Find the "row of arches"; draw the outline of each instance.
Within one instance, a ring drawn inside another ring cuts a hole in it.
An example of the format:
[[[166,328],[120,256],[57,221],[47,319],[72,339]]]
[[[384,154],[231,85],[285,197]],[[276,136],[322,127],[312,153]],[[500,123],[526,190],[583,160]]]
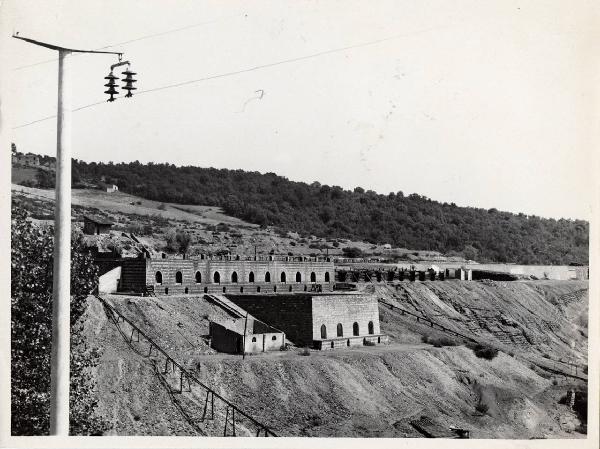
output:
[[[175,284],[183,284],[183,275],[181,271],[177,271],[175,274]],[[155,284],[163,284],[163,276],[161,271],[156,271],[155,276]],[[217,284],[221,284],[221,275],[217,270],[213,274],[213,283]],[[239,277],[236,271],[233,271],[230,277],[230,283],[239,283]],[[200,271],[195,272],[195,283],[202,283],[202,275]],[[271,283],[271,273],[267,271],[264,276],[264,283]],[[254,272],[250,272],[248,276],[248,283],[255,283],[255,276]],[[281,272],[280,277],[280,283],[287,283],[287,277],[285,272]],[[300,283],[302,282],[302,274],[298,271],[295,276],[295,282]],[[310,277],[310,282],[316,282],[316,276],[315,272],[311,272]],[[329,272],[325,272],[324,279],[325,282],[330,282],[330,276]]]
[[[360,336],[360,331],[358,322],[354,322],[352,326],[352,336]],[[336,327],[336,337],[343,337],[343,325],[339,322]],[[322,324],[320,331],[321,335],[321,339],[327,339],[327,328],[325,324]],[[369,321],[368,326],[368,334],[373,336],[374,332],[374,326],[373,321]]]

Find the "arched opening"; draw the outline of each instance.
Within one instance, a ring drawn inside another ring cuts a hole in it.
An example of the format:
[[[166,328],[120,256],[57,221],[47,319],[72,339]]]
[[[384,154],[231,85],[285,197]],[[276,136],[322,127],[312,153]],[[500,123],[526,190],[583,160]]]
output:
[[[307,287],[305,284],[304,286],[304,290],[306,293],[307,289]]]
[[[377,282],[381,282],[382,279],[381,272],[378,271],[376,274],[376,276]]]
[[[354,336],[358,336],[359,334],[359,326],[357,322],[354,322],[353,325],[353,334]]]
[[[238,283],[238,277],[237,272],[234,271],[231,276],[231,282],[234,283]]]
[[[387,280],[391,282],[394,280],[394,271],[388,271],[387,276]]]
[[[252,342],[256,342],[256,340],[257,342],[256,337],[252,337]]]
[[[368,334],[374,334],[374,325],[372,321],[369,321],[368,326]]]
[[[253,272],[250,272],[249,275],[249,283],[254,283],[255,281],[255,277]]]
[[[271,279],[270,272],[266,272],[265,277],[265,282],[267,283],[271,282]]]
[[[332,340],[330,345],[332,349],[333,347],[334,349],[334,343]]]
[[[213,276],[213,283],[218,284],[220,283],[220,273],[217,271],[216,271]]]
[[[272,336],[272,341],[274,341],[278,338],[276,336]]]
[[[240,287],[240,293],[243,293],[244,289],[243,287],[244,286]]]
[[[222,291],[224,292],[222,293],[226,293],[226,287],[223,287]]]
[[[285,272],[281,272],[281,276],[280,277],[281,283],[286,283],[286,276]]]
[[[204,293],[208,293],[208,287],[204,287]]]
[[[290,293],[291,291],[292,293],[292,286],[290,285],[288,289]]]
[[[316,282],[316,274],[313,272],[311,272],[310,277],[310,282]]]
[[[186,294],[190,293],[189,292],[189,291],[188,287],[185,287],[184,292]]]
[[[277,286],[275,286],[277,285],[273,286],[273,291],[276,292],[277,290]]]
[[[257,292],[258,294],[261,290],[261,288],[259,285],[257,288]]]
[[[165,294],[168,294],[168,287],[166,287],[165,290]]]
[[[330,276],[329,272],[325,272],[325,274],[324,278],[325,282],[330,282]]]
[[[337,337],[343,337],[343,327],[341,323],[338,323],[337,326]]]
[[[200,271],[197,271],[195,274],[195,282],[197,283],[201,283],[202,279],[202,277]]]
[[[302,279],[301,273],[299,272],[297,272],[295,277],[295,281],[298,283],[301,283]]]
[[[348,338],[347,343],[348,348],[350,345],[350,341]]]
[[[326,326],[323,324],[320,329],[321,335],[321,339],[326,339],[327,337],[327,335]]]
[[[181,271],[177,271],[175,275],[175,281],[177,284],[181,284],[182,282],[182,275]]]
[[[159,271],[157,271],[155,275],[155,282],[158,284],[162,284],[162,273]]]

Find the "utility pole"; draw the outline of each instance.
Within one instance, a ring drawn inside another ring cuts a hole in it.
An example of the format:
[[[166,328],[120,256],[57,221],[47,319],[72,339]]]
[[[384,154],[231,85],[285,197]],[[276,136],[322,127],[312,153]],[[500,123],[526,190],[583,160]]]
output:
[[[118,55],[120,61],[123,53],[115,52],[71,49],[22,37],[16,33],[13,37],[35,45],[47,48],[58,52],[57,140],[54,233],[53,274],[51,373],[50,424],[50,435],[61,436],[68,436],[69,432],[70,349],[70,276],[71,244],[71,101],[71,59],[73,53],[97,53]]]

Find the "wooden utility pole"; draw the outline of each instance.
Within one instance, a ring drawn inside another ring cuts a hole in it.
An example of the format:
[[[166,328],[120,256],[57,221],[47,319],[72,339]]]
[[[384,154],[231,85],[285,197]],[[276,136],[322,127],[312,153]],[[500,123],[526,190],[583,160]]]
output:
[[[71,244],[71,87],[71,75],[70,62],[73,53],[94,53],[117,54],[121,59],[122,53],[89,50],[78,50],[66,48],[18,36],[18,32],[12,37],[43,47],[58,51],[57,145],[56,168],[54,238],[53,273],[52,330],[51,366],[50,431],[50,435],[68,436],[69,432],[70,349],[70,276]]]

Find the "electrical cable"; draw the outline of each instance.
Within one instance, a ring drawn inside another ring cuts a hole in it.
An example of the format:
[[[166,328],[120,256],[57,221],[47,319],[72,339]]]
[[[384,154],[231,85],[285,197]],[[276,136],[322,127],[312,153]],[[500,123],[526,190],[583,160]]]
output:
[[[353,45],[327,50],[307,55],[282,60],[255,66],[247,68],[204,77],[172,84],[157,87],[139,91],[136,95],[140,95],[153,92],[180,87],[197,83],[226,77],[233,76],[277,66],[320,57],[326,55],[358,48],[374,45],[393,40],[414,35],[428,32],[442,28],[447,28],[448,26],[443,27],[436,27],[413,32],[400,34],[384,38]],[[57,117],[53,115],[20,125],[11,128],[16,129],[24,127]],[[102,101],[82,106],[72,110],[74,112],[94,106],[106,103]]]

